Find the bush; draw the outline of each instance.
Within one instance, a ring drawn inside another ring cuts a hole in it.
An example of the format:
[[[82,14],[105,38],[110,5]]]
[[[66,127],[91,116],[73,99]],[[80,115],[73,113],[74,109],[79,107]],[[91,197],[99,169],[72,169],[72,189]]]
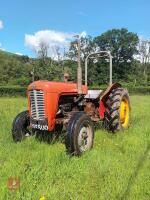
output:
[[[0,86],[0,96],[26,96],[26,88],[25,87],[21,87],[15,86],[16,87],[8,86]]]
[[[10,80],[8,84],[13,85],[17,85],[22,87],[27,86],[30,82],[31,81],[27,78],[23,76],[22,76],[19,78]]]
[[[134,94],[150,94],[150,87],[148,86],[146,87],[127,87],[129,91],[129,93]]]
[[[150,86],[142,86],[134,87],[130,85],[127,85],[123,84],[122,86],[125,88],[127,88],[130,94],[150,94]],[[109,86],[103,85],[101,86],[90,86],[90,89],[96,89],[107,90],[105,89]]]

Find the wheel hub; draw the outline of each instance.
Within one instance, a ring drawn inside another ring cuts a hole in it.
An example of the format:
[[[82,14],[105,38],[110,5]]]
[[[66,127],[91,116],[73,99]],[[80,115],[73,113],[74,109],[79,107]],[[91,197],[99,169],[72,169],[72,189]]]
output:
[[[91,138],[90,137],[91,133],[90,135],[90,128],[88,127],[82,127],[80,130],[78,138],[78,141],[79,147],[82,152],[88,150],[90,145]]]

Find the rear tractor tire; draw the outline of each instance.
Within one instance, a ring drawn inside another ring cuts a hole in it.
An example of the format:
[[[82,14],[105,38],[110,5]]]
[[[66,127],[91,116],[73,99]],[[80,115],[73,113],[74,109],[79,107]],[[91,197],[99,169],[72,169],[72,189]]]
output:
[[[26,137],[31,135],[31,133],[29,129],[30,119],[28,111],[24,111],[20,113],[19,113],[14,120],[12,126],[13,127],[12,130],[12,135],[13,139],[15,142],[19,142],[23,140]]]
[[[71,118],[68,124],[67,131],[67,133],[65,143],[67,151],[69,154],[79,156],[85,152],[86,151],[90,150],[93,146],[94,135],[94,131],[93,124],[89,116],[87,115],[83,112],[76,112]]]
[[[130,111],[131,113],[130,98],[127,89],[125,89],[120,87],[111,91],[105,104],[106,105],[106,109],[104,121],[104,128],[111,132],[116,132],[120,130],[124,130],[128,128],[130,124],[130,120],[131,116]]]

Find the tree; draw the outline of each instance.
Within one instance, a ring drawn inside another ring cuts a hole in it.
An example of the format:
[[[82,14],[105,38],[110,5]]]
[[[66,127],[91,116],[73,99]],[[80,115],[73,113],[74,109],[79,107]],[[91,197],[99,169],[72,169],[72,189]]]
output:
[[[47,79],[47,75],[48,61],[48,54],[49,44],[47,42],[41,41],[40,40],[38,47],[36,51],[37,51],[38,59],[37,65],[35,67],[35,77],[38,79]]]
[[[48,54],[49,44],[43,41],[40,41],[39,44],[37,52],[39,58],[42,60],[44,66],[45,64],[46,66],[46,60],[48,56]]]
[[[61,57],[61,53],[60,46],[56,44],[52,46],[49,45],[47,41],[40,41],[38,46],[36,50],[38,58],[37,57],[35,68],[34,66],[35,76],[35,80],[41,79],[50,80],[60,80],[60,76],[62,76],[62,71],[61,62],[62,64]]]
[[[140,39],[139,41],[138,48],[138,52],[141,58],[141,63],[145,63],[143,64],[148,63],[150,62],[150,40]]]
[[[132,66],[132,62],[134,61],[134,56],[137,52],[138,37],[137,34],[130,32],[126,29],[122,28],[123,29],[114,29],[110,30],[95,38],[94,41],[96,43],[97,49],[102,50],[110,51],[113,57],[113,73],[116,78],[117,79],[121,79],[126,80],[127,78],[128,72],[129,74]]]
[[[81,51],[81,61],[83,62],[89,53],[95,52],[96,48],[95,50],[95,46],[93,42],[93,38],[90,36],[86,36],[88,37],[81,37],[81,42],[80,40],[81,44],[80,43]],[[68,58],[70,58],[72,60],[76,61],[77,59],[78,51],[77,53],[78,49],[77,42],[76,40],[70,43],[70,45],[69,50],[67,54]]]
[[[85,59],[90,53],[94,53],[96,50],[95,43],[93,42],[93,38],[90,36],[86,36],[88,37],[81,37],[80,42],[81,61],[81,63],[83,74],[83,78],[84,76],[84,69]],[[73,67],[73,70],[70,71],[74,71],[73,74],[73,79],[76,79],[77,63],[76,63],[75,65],[75,61],[77,62],[78,50],[77,40],[76,40],[70,43],[70,45],[69,50],[67,54],[67,56],[70,60],[71,58],[72,63],[71,67]],[[93,66],[93,62],[89,61],[88,73],[88,77],[90,76],[89,82],[92,83],[94,82],[96,74],[95,67]]]
[[[140,61],[142,64],[141,68],[142,66],[143,68],[143,76],[146,83],[148,80],[149,67],[150,59],[150,40],[142,39],[139,41],[138,47],[140,59]]]

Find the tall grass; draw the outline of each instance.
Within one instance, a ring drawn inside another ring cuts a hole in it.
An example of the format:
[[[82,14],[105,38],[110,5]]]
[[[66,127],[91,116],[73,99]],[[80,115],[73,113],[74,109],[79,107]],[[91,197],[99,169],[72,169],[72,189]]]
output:
[[[42,196],[44,196],[46,200],[67,200],[71,199],[88,200],[119,200],[146,200],[150,199],[150,96],[132,96],[132,124],[129,130],[114,135],[110,134],[103,130],[98,130],[95,135],[94,148],[81,157],[74,157],[70,158],[65,152],[65,148],[63,144],[58,142],[52,145],[42,142],[37,141],[34,137],[29,138],[23,142],[15,144],[12,140],[11,135],[11,126],[14,116],[23,110],[26,110],[27,102],[26,98],[0,98],[0,199],[5,200],[37,200]],[[21,184],[19,191],[9,191],[7,187],[7,181],[10,176],[17,176],[20,178]]]

